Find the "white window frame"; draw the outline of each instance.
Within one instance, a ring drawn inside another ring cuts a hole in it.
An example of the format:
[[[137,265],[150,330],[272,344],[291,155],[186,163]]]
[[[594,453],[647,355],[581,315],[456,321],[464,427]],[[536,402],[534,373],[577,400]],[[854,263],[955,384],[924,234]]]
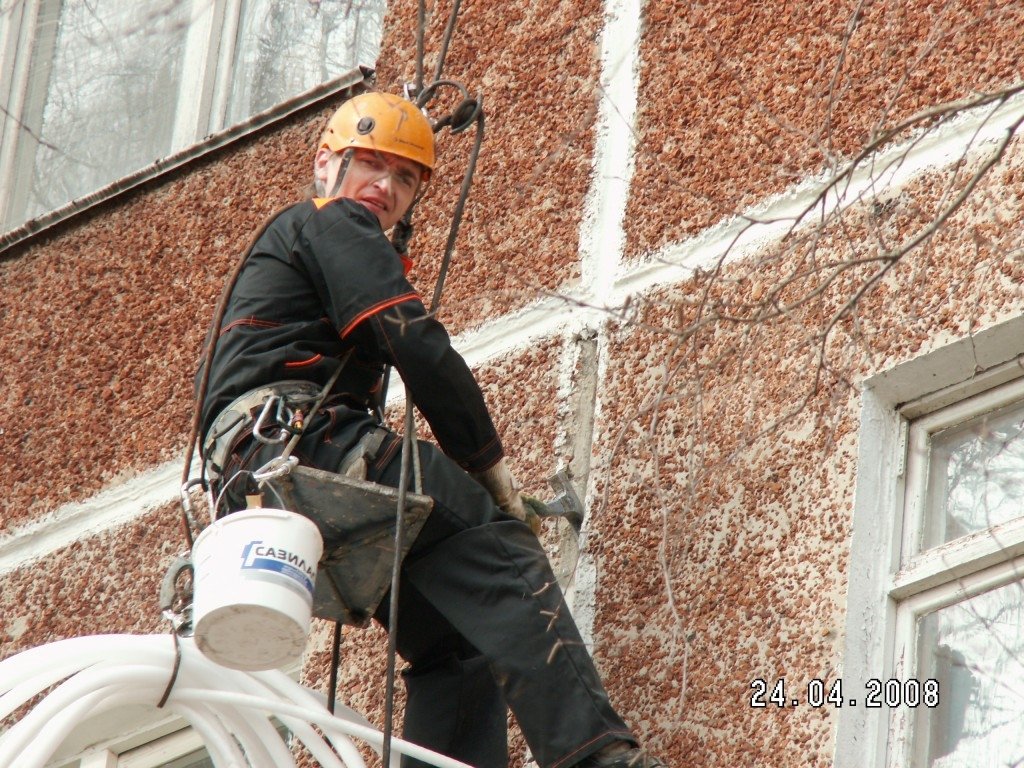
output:
[[[159,711],[154,709],[148,717],[144,716],[140,719],[127,718],[120,724],[121,734],[113,735],[119,728],[118,720],[114,719],[101,725],[101,731],[111,735],[78,752],[73,745],[77,739],[74,733],[71,738],[72,744],[61,748],[65,755],[52,760],[47,768],[153,768],[164,765],[172,760],[184,758],[206,746],[196,731],[182,718],[175,716],[160,716]],[[88,738],[87,730],[91,730],[91,725],[89,729],[81,729],[82,738]]]
[[[1024,520],[1017,520],[914,554],[913,534],[921,515],[921,499],[906,490],[917,487],[922,454],[909,451],[911,440],[922,441],[929,432],[984,410],[1024,399],[1024,318],[1018,317],[948,344],[868,379],[863,386],[848,588],[845,645],[840,673],[845,699],[863,697],[868,679],[910,679],[916,666],[915,626],[918,616],[1014,580],[1024,571]],[[835,768],[904,768],[909,762],[914,710],[903,707],[892,710],[845,706],[837,711]]]
[[[187,759],[193,764],[195,760],[194,754],[207,747],[198,732],[181,718],[172,717],[139,730],[128,735],[124,735],[88,749],[72,757],[67,757],[50,762],[46,768],[162,768],[168,764],[179,765]],[[280,732],[281,725],[275,721]]]
[[[41,119],[41,106],[32,104],[32,94],[28,88],[30,64],[37,52],[33,34],[38,22],[41,10],[46,3],[53,4],[56,0],[23,0],[14,4],[8,13],[4,13],[0,22],[0,96],[7,112],[0,120],[0,222],[4,219],[10,204],[11,188],[9,181],[12,177],[17,155],[17,147],[21,124],[30,127]],[[54,45],[56,34],[55,28],[49,46]],[[33,112],[39,112],[40,116],[34,116]]]

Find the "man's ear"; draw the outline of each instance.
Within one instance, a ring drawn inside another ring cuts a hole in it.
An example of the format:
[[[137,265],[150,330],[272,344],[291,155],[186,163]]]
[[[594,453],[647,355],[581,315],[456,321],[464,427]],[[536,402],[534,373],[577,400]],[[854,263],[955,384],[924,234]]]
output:
[[[322,147],[315,153],[313,166],[314,174],[314,180],[322,185],[326,183],[328,172],[328,164],[331,158],[334,153],[327,147]]]

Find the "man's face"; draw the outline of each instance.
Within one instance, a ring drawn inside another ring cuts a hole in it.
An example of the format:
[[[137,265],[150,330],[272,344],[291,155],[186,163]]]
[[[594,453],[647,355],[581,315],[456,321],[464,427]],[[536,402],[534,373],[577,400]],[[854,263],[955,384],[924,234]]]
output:
[[[422,176],[422,170],[419,164],[409,159],[386,153],[365,149],[353,149],[337,196],[348,198],[361,203],[376,215],[383,229],[388,230],[401,219],[413,201]],[[318,153],[315,166],[318,177],[329,194],[334,188],[342,168],[342,155],[323,148]]]

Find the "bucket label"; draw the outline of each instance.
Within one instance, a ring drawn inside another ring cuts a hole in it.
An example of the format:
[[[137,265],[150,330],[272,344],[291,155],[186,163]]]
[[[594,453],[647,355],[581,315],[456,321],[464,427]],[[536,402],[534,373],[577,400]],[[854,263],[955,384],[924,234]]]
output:
[[[255,540],[248,543],[242,551],[242,569],[266,571],[278,573],[297,582],[312,596],[314,592],[314,583],[316,575],[315,566],[311,567],[301,556],[285,549],[266,544],[261,540]]]

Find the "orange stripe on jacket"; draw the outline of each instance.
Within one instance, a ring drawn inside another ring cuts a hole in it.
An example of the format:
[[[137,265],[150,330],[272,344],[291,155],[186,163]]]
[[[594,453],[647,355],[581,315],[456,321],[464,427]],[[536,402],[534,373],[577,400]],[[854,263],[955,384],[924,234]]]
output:
[[[401,296],[385,300],[363,311],[347,324],[340,334],[341,338],[345,338],[352,330],[362,322],[373,315],[392,307],[410,300],[419,300],[419,295],[415,292],[411,292]]]
[[[284,365],[285,368],[292,368],[301,367],[313,364],[319,361],[323,358],[323,354],[316,354],[307,360],[287,362]]]

